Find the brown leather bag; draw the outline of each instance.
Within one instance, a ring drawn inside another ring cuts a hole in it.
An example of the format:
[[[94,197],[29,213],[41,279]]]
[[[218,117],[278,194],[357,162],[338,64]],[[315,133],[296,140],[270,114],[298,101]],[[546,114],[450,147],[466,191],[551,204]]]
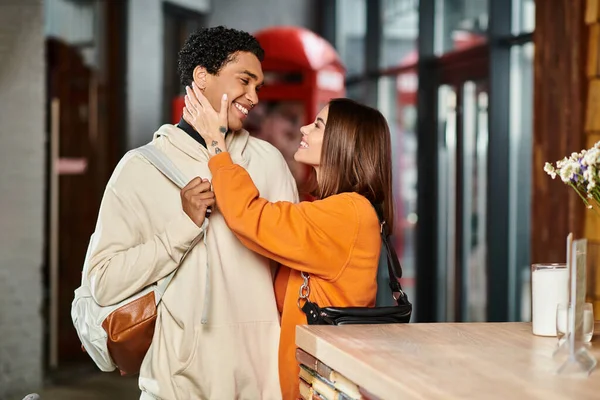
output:
[[[121,375],[129,375],[139,373],[142,362],[151,344],[155,329],[155,324],[157,316],[157,307],[154,290],[145,295],[114,311],[105,319],[102,325],[107,334],[107,345],[110,355],[120,371]]]
[[[82,350],[90,355],[102,371],[112,371],[117,367],[122,375],[131,375],[139,373],[142,362],[151,344],[155,329],[157,314],[157,307],[168,285],[175,274],[176,269],[159,285],[154,284],[146,288],[141,292],[112,307],[101,307],[97,305],[91,296],[83,295],[77,291],[73,307],[79,307],[78,315],[87,312],[91,314],[98,314],[100,320],[108,308],[109,314],[102,320],[101,329],[107,334],[103,339],[97,332],[81,336],[81,332],[92,332],[99,329],[87,320],[78,322],[74,316],[74,322],[82,343]],[[96,337],[95,341],[89,337]]]

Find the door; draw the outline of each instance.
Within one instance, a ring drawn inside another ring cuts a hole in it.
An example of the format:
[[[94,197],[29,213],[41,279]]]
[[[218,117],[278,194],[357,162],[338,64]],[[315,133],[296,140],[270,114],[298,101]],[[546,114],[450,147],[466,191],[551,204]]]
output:
[[[78,49],[54,39],[47,39],[47,57],[50,137],[48,143],[48,181],[49,195],[47,203],[48,224],[47,229],[48,268],[47,272],[49,335],[49,363],[52,368],[65,363],[89,360],[88,356],[81,351],[80,343],[71,319],[70,311],[75,289],[81,284],[81,273],[89,238],[93,231],[100,203],[102,183],[96,167],[95,146],[97,135],[95,120],[95,74],[84,63]]]

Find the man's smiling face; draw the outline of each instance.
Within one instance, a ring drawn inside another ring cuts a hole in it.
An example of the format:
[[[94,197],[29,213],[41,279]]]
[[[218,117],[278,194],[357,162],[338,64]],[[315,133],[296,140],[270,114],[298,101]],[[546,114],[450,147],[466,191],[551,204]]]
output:
[[[247,115],[258,102],[258,93],[263,83],[264,78],[260,61],[255,55],[249,52],[238,52],[232,56],[232,60],[224,64],[217,74],[213,75],[209,73],[202,67],[196,67],[194,74],[194,81],[197,86],[204,89],[204,94],[214,108],[219,112],[222,95],[226,93],[228,97],[228,128],[233,132],[240,130]]]

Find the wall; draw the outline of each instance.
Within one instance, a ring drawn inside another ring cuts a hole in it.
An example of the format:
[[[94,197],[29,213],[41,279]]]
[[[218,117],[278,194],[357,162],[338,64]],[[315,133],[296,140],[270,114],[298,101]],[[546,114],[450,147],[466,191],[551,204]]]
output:
[[[98,68],[99,66],[97,41],[98,37],[99,17],[98,19],[99,2],[74,2],[70,0],[44,0],[44,30],[47,37],[53,37],[61,40],[68,44],[75,46],[80,46],[81,53],[87,65]]]
[[[543,170],[544,163],[559,160],[575,151],[579,152],[585,145],[584,121],[587,79],[585,77],[586,43],[584,16],[584,2],[567,0],[547,0],[542,7],[536,7],[536,16],[534,42],[535,47],[534,70],[534,128],[532,178],[531,262],[564,262],[566,258],[566,237],[571,231],[577,239],[583,237],[585,205],[573,190],[558,179],[552,180]]]
[[[0,137],[2,141],[0,150],[0,272],[0,399],[22,397],[38,388],[42,381],[42,281],[41,270],[43,251],[43,201],[45,190],[44,170],[45,164],[44,140],[45,136],[43,7],[42,0],[0,1],[0,119]]]
[[[150,141],[153,134],[162,123],[163,85],[163,0],[129,0],[128,18],[127,59],[127,139],[126,143],[127,149],[140,146]],[[210,9],[210,0],[170,0],[169,3],[188,8],[200,13],[207,13]]]
[[[585,133],[586,149],[590,148],[600,141],[600,118],[598,118],[598,102],[600,98],[600,65],[599,61],[600,53],[599,45],[600,41],[600,17],[599,0],[586,2],[585,21],[587,25],[588,47],[584,55],[586,60],[587,72],[586,81],[587,93],[585,117]],[[585,229],[585,238],[589,240],[587,249],[588,267],[586,279],[588,283],[586,301],[592,302],[595,319],[600,321],[600,265],[598,265],[600,254],[600,215],[598,208],[595,204],[596,210],[586,210],[584,223]]]
[[[313,30],[317,30],[317,17],[319,10],[319,5],[317,0],[220,0],[213,2],[214,8],[209,17],[209,23],[211,26],[224,25],[232,28],[244,30],[252,33],[265,27],[277,25],[290,25],[301,26]]]

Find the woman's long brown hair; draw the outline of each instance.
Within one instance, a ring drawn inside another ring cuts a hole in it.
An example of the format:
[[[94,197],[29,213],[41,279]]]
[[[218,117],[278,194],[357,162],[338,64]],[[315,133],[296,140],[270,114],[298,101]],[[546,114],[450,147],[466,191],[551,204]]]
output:
[[[388,233],[393,233],[394,215],[392,183],[391,141],[389,127],[384,117],[378,110],[361,104],[349,99],[335,99],[330,101],[322,148],[318,186],[315,194],[321,199],[337,194],[347,192],[355,192],[365,197],[374,204],[381,204]]]

